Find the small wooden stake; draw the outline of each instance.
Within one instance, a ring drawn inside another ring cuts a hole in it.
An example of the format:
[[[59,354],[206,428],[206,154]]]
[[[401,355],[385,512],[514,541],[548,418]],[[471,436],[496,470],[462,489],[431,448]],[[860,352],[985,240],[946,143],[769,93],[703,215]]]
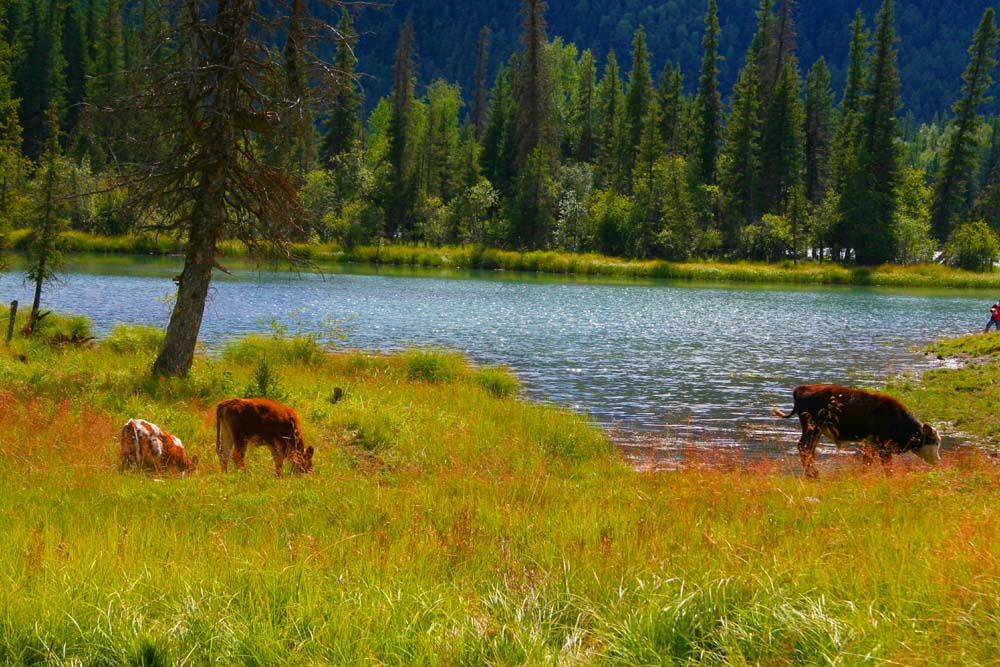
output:
[[[18,306],[18,300],[11,301],[9,322],[7,334],[6,339],[7,344],[9,344],[12,338],[15,322],[16,314]]]

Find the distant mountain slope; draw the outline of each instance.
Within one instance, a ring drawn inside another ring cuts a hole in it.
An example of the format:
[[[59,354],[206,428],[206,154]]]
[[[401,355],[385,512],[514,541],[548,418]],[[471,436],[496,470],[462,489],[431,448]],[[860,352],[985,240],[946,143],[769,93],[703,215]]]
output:
[[[519,0],[398,0],[391,8],[364,8],[357,23],[363,34],[358,50],[369,107],[388,91],[399,28],[407,13],[412,13],[415,27],[420,85],[439,77],[460,83],[468,99],[474,73],[476,39],[483,24],[491,28],[490,73],[520,45]],[[693,89],[700,61],[705,0],[548,0],[549,38],[559,36],[581,49],[592,48],[601,66],[610,47],[616,51],[625,71],[631,67],[629,55],[632,36],[638,24],[645,27],[655,73],[669,60],[681,63],[689,90]],[[993,3],[986,0],[899,0],[895,1],[904,107],[922,121],[947,111],[959,92],[961,73],[967,62],[967,48],[982,11]],[[881,0],[801,0],[797,3],[798,53],[803,72],[822,54],[833,72],[836,92],[841,90],[849,38],[848,25],[859,6],[870,28]],[[727,97],[755,28],[758,0],[718,0],[721,29],[721,92]]]

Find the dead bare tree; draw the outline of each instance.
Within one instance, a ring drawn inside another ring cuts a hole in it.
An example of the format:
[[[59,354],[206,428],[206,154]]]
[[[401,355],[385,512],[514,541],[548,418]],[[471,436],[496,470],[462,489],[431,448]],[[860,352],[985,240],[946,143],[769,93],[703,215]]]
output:
[[[288,241],[299,231],[300,207],[294,181],[268,155],[267,147],[296,138],[281,135],[291,128],[310,133],[313,129],[287,120],[303,114],[303,106],[323,101],[288,85],[278,37],[293,14],[302,27],[296,29],[297,49],[337,35],[331,27],[302,15],[306,4],[300,0],[278,0],[264,4],[254,0],[173,0],[154,64],[150,66],[142,89],[118,105],[117,112],[132,115],[145,160],[130,169],[133,178],[131,203],[144,212],[147,226],[179,235],[186,240],[184,264],[165,338],[154,365],[155,373],[183,376],[190,369],[221,239],[237,238],[253,249],[265,246],[293,261]],[[320,92],[335,73],[332,67],[310,54],[299,53],[296,65],[308,67],[301,79]]]

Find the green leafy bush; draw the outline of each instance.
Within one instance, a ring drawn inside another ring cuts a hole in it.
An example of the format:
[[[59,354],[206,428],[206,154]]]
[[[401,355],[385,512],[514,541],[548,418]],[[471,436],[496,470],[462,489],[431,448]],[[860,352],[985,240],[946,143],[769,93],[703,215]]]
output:
[[[995,232],[982,220],[965,222],[953,231],[946,246],[946,252],[952,264],[971,271],[990,271],[1000,255],[1000,240]]]

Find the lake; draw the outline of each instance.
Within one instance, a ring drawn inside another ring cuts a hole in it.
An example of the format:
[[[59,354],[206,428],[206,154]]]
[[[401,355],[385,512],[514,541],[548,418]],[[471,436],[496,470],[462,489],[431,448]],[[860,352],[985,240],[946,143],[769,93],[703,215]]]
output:
[[[995,293],[865,288],[680,284],[650,280],[618,281],[482,272],[428,271],[339,266],[324,273],[239,269],[214,280],[200,337],[210,351],[243,334],[269,330],[262,322],[278,319],[294,330],[314,330],[329,318],[349,321],[345,347],[385,351],[427,345],[463,352],[476,363],[508,365],[522,381],[527,397],[568,406],[613,430],[616,438],[626,443],[654,445],[668,450],[687,445],[748,446],[761,452],[794,448],[798,420],[780,421],[769,416],[772,404],[790,408],[792,387],[801,383],[826,382],[874,386],[893,374],[921,371],[935,362],[919,353],[918,347],[937,338],[981,330]],[[169,258],[100,258],[72,260],[59,282],[43,291],[43,308],[85,315],[93,319],[99,336],[119,322],[165,326],[180,260]],[[0,299],[30,305],[31,291],[20,273],[0,274]]]

